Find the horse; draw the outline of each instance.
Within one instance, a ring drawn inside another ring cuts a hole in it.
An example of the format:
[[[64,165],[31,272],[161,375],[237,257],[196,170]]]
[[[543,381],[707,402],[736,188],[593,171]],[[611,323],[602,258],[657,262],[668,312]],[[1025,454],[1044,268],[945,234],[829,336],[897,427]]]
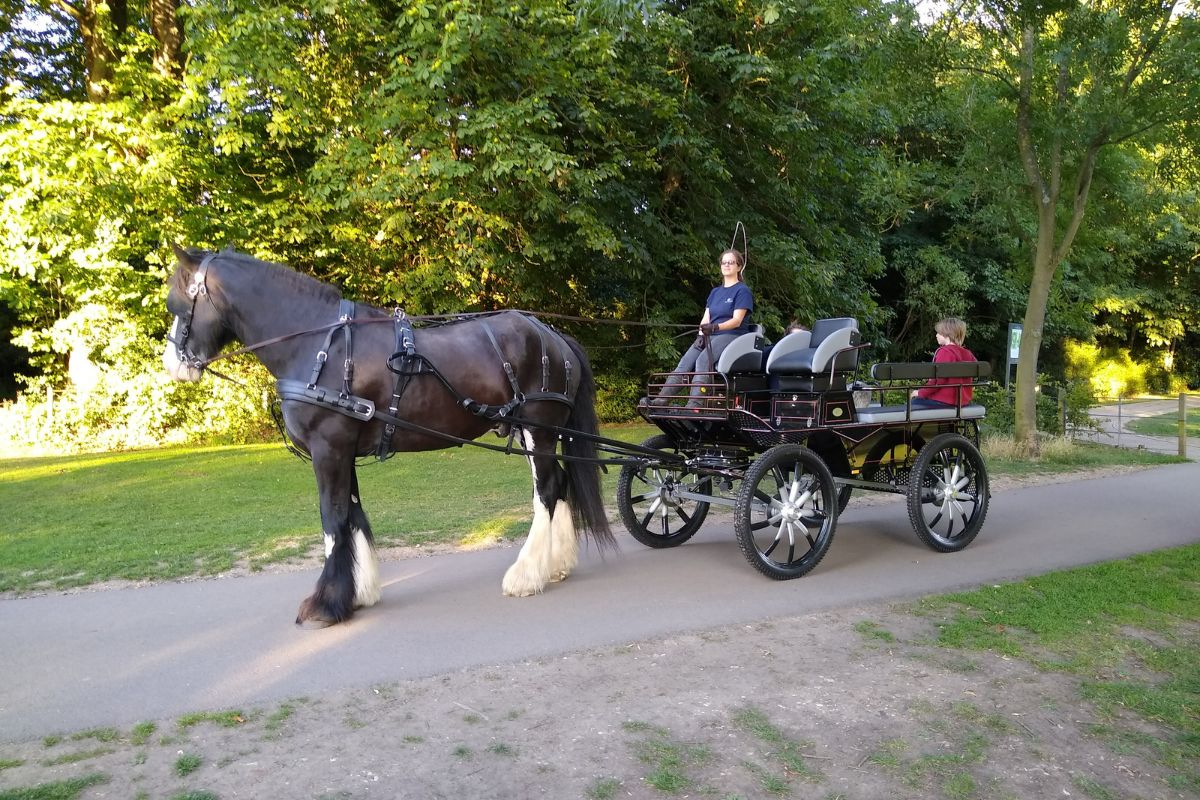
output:
[[[502,594],[520,597],[541,593],[548,583],[564,580],[577,565],[580,539],[591,539],[602,551],[616,545],[603,506],[596,456],[595,384],[588,360],[578,341],[521,312],[505,311],[427,327],[402,324],[404,315],[344,300],[335,288],[284,266],[230,250],[218,252],[174,246],[177,263],[168,282],[167,309],[174,318],[162,359],[167,372],[176,381],[199,381],[210,361],[235,340],[254,353],[278,382],[283,425],[294,446],[311,458],[319,495],[325,561],[313,592],[300,603],[295,623],[312,627],[341,623],[381,599],[374,539],[360,496],[356,468],[358,458],[446,448],[479,438],[490,430],[509,437],[527,457],[533,476],[533,517],[528,537],[502,579]],[[408,353],[407,368],[396,368],[395,357]]]

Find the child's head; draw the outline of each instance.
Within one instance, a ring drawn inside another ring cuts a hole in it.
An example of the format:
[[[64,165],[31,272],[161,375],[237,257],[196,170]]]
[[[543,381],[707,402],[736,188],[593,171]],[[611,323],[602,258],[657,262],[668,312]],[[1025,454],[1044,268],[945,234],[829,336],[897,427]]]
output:
[[[935,324],[935,331],[950,340],[955,344],[962,345],[965,339],[967,328],[966,324],[961,319],[950,317],[952,318],[944,318]]]
[[[786,331],[788,334],[796,332],[801,332],[809,330],[806,326],[802,324],[798,318],[793,318],[788,325]]]

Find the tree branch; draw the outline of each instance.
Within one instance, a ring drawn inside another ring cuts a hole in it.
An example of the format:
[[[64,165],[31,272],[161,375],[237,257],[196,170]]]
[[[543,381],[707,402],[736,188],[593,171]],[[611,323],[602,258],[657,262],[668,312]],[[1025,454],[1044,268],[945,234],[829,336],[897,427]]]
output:
[[[1034,46],[1036,34],[1032,24],[1027,24],[1022,33],[1021,58],[1019,76],[1017,120],[1017,143],[1028,183],[1035,196],[1035,200],[1040,207],[1049,202],[1046,186],[1037,162],[1036,155],[1031,133],[1031,90],[1033,79]]]
[[[1100,150],[1104,146],[1103,142],[1095,141],[1087,148],[1084,160],[1076,179],[1076,186],[1073,199],[1072,215],[1062,239],[1055,249],[1052,262],[1055,266],[1060,264],[1065,258],[1081,225],[1085,213],[1087,200],[1094,171],[1096,159]]]
[[[58,7],[78,22],[82,22],[83,14],[66,0],[51,0],[52,5]]]

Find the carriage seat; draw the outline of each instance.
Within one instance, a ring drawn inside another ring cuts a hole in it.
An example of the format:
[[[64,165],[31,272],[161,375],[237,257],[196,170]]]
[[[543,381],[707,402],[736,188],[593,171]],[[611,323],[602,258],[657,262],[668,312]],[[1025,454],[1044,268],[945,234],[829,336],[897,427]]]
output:
[[[773,391],[822,391],[845,387],[845,374],[857,368],[860,338],[857,320],[851,317],[815,320],[812,330],[788,334],[775,345],[767,361],[766,370],[771,377]]]
[[[884,362],[874,364],[871,369],[871,376],[878,381],[891,382],[906,391],[932,378],[951,378],[960,379],[963,385],[973,384],[975,380],[988,378],[991,374],[991,364],[985,361],[945,362],[940,363],[924,362],[906,363]],[[870,406],[858,410],[858,421],[866,423],[880,423],[903,422],[909,419],[917,421],[959,418],[958,408],[952,406],[944,408],[911,408],[911,416],[906,416],[907,405],[890,405],[886,406]],[[968,403],[961,407],[961,419],[978,419],[985,416],[985,407],[977,403]]]
[[[950,420],[959,418],[959,408],[951,406],[944,408],[912,408],[910,412],[906,405],[870,406],[857,410],[857,421],[866,424],[897,423],[906,421]],[[985,407],[976,403],[971,403],[961,407],[961,419],[979,419],[985,416]]]
[[[763,372],[767,343],[763,334],[764,330],[761,325],[753,324],[749,326],[750,331],[735,338],[722,352],[717,362],[716,371],[723,374],[754,372]]]

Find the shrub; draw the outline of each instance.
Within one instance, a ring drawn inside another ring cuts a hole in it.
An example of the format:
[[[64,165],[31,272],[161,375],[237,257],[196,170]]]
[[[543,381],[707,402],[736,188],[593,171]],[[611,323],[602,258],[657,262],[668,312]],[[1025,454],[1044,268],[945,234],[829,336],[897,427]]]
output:
[[[1040,433],[1059,435],[1064,433],[1064,417],[1068,427],[1082,428],[1093,427],[1094,423],[1088,413],[1095,401],[1090,382],[1055,383],[1046,376],[1041,376],[1036,401],[1036,425]],[[988,431],[1000,434],[1011,434],[1015,428],[1015,387],[1007,389],[1001,384],[995,383],[975,389],[975,401],[985,406],[988,411],[983,426]]]

